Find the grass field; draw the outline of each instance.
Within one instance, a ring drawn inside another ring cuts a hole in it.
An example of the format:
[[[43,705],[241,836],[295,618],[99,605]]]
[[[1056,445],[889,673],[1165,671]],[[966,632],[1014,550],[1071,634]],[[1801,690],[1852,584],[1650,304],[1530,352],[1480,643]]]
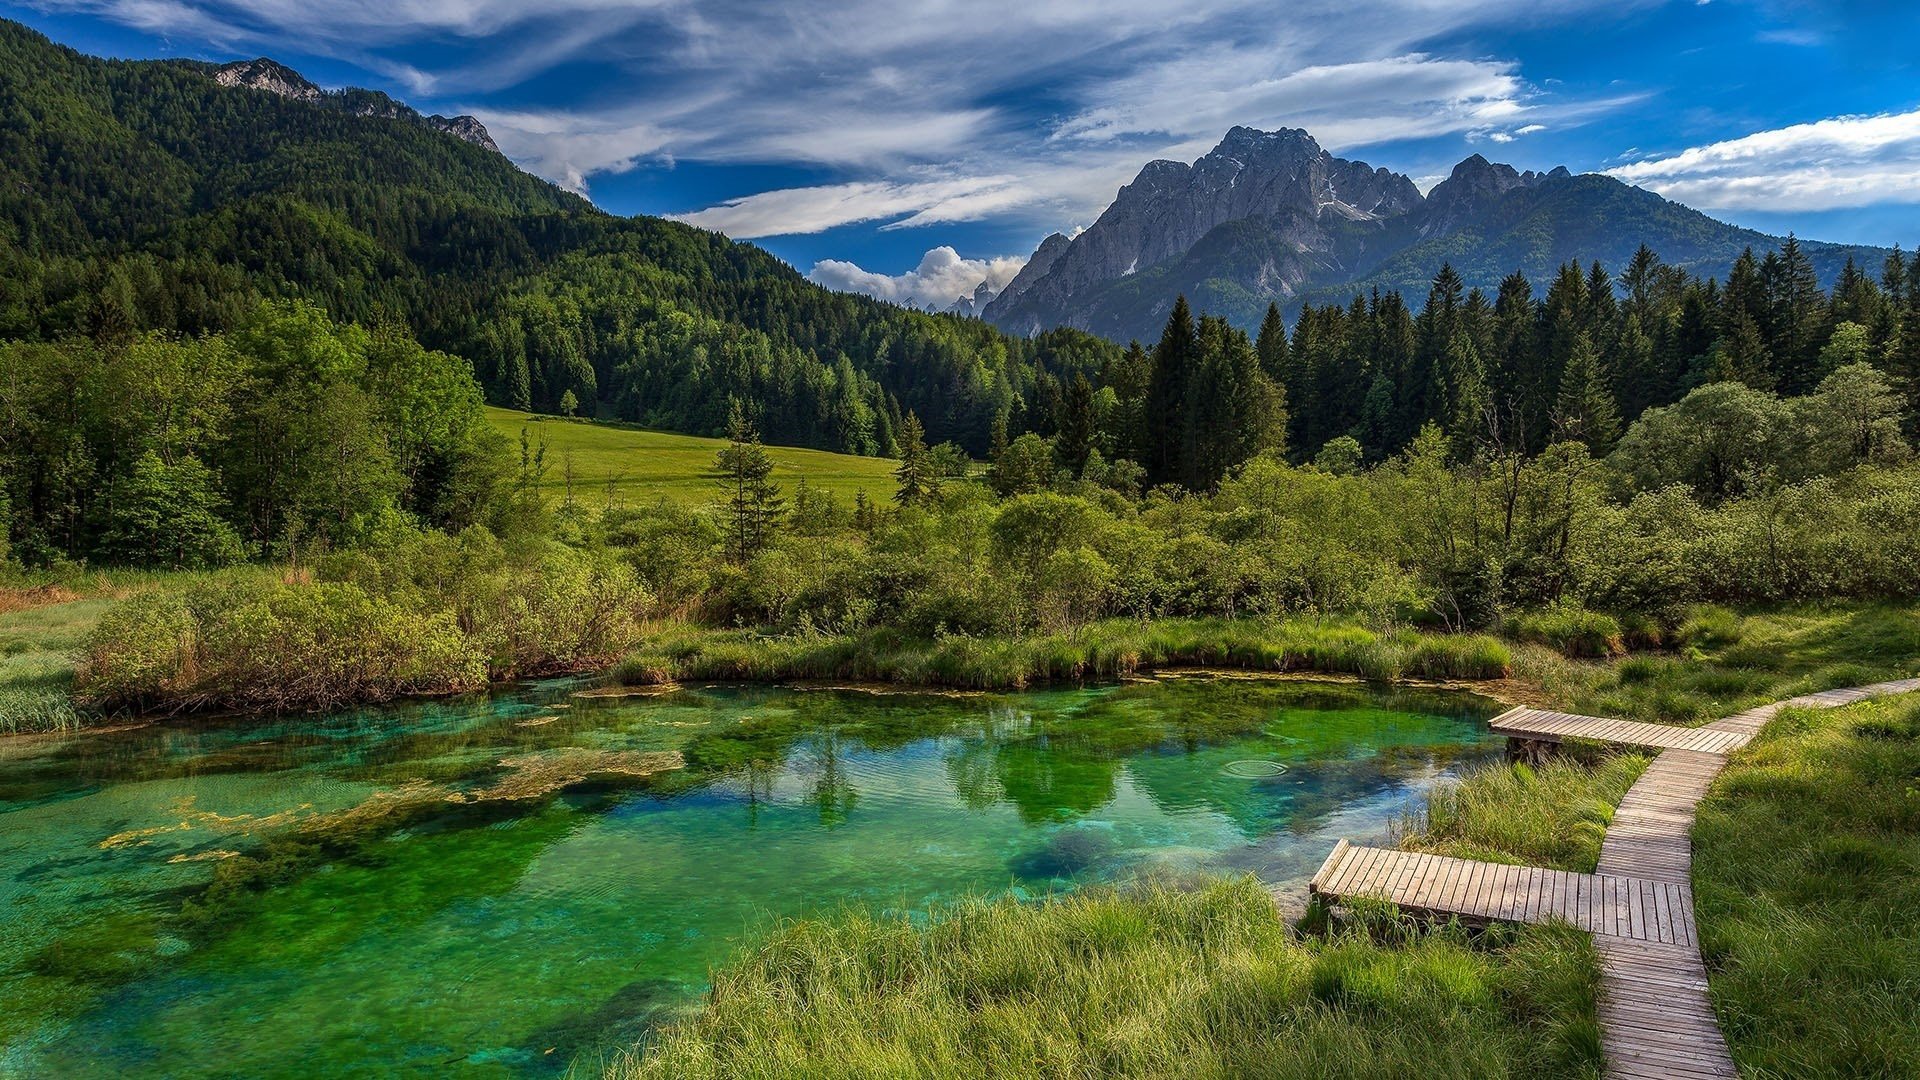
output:
[[[1694,884],[1712,997],[1743,1077],[1912,1077],[1920,1060],[1920,694],[1827,711],[1788,710],[1733,759],[1700,808],[1694,835]]]
[[[590,507],[607,505],[610,477],[612,501],[618,505],[646,504],[662,496],[684,504],[700,504],[721,499],[711,473],[716,452],[726,445],[725,440],[656,431],[609,423],[565,419],[489,407],[488,420],[517,444],[524,426],[534,444],[546,444],[544,489],[557,501],[565,497],[567,464],[572,461],[574,499]],[[768,453],[774,463],[773,481],[788,491],[803,476],[809,485],[850,501],[861,490],[880,503],[892,498],[894,460],[839,454],[817,450],[768,446]]]

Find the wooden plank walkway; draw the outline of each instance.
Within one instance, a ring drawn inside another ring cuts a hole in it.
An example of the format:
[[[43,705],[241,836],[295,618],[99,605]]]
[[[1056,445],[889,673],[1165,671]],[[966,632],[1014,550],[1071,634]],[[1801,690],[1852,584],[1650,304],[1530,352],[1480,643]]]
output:
[[[1746,744],[1783,708],[1830,708],[1886,694],[1920,691],[1920,677],[1815,693],[1750,709],[1694,729],[1518,708],[1494,718],[1492,730],[1517,738],[1550,741],[1588,739],[1663,750],[1622,798],[1607,831],[1594,874],[1579,874],[1352,845],[1341,839],[1308,887],[1312,893],[1334,902],[1365,896],[1383,897],[1408,910],[1475,921],[1542,923],[1562,919],[1592,934],[1601,965],[1602,985],[1598,1009],[1607,1076],[1627,1080],[1725,1080],[1739,1076],[1711,1006],[1707,975],[1699,952],[1690,883],[1692,827],[1697,804],[1727,760],[1725,754]]]
[[[1612,875],[1582,874],[1524,866],[1492,863],[1400,850],[1348,845],[1343,841],[1310,884],[1310,892],[1336,902],[1365,896],[1389,901],[1403,909],[1423,914],[1456,916],[1474,922],[1568,923],[1596,935],[1618,936],[1632,941],[1696,946],[1691,889],[1686,882],[1652,881]]]
[[[1685,728],[1662,724],[1604,718],[1526,708],[1516,708],[1500,715],[1491,722],[1491,729],[1496,733],[1515,738],[1544,741],[1587,740],[1661,749],[1679,749],[1707,753],[1724,754],[1745,744],[1752,734],[1712,728]]]

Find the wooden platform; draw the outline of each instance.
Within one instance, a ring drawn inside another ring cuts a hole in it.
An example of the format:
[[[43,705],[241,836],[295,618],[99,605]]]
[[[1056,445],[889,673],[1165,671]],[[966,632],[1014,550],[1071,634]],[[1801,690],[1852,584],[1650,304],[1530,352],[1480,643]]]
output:
[[[1336,903],[1366,896],[1389,901],[1403,909],[1426,914],[1456,916],[1473,922],[1568,923],[1596,935],[1615,936],[1635,941],[1694,946],[1696,941],[1690,885],[1683,882],[1642,880],[1614,875],[1587,874],[1475,861],[1415,852],[1348,845],[1342,841],[1309,885],[1311,893]]]
[[[1659,749],[1677,749],[1707,753],[1724,754],[1743,745],[1752,737],[1752,733],[1710,728],[1684,728],[1670,725],[1596,717],[1517,707],[1493,719],[1490,726],[1495,733],[1522,739],[1556,742],[1587,740]]]
[[[1815,693],[1751,709],[1694,729],[1520,708],[1494,718],[1492,730],[1515,738],[1557,742],[1587,739],[1663,750],[1622,799],[1609,826],[1594,874],[1579,874],[1352,845],[1341,839],[1310,884],[1310,892],[1334,902],[1373,895],[1415,912],[1482,922],[1568,922],[1592,934],[1600,962],[1602,983],[1598,1011],[1607,1076],[1632,1080],[1725,1080],[1739,1076],[1712,1008],[1698,944],[1690,883],[1692,826],[1697,805],[1733,750],[1747,744],[1782,708],[1832,708],[1880,695],[1920,691],[1920,678]]]

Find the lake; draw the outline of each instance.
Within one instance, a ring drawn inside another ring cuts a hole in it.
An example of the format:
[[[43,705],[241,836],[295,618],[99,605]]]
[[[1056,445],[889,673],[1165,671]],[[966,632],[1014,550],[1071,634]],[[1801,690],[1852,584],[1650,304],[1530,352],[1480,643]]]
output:
[[[1304,883],[1337,837],[1377,838],[1437,780],[1501,753],[1486,726],[1492,703],[1470,695],[1276,679],[1182,676],[1098,686],[973,695],[706,685],[638,697],[580,697],[581,683],[551,681],[485,697],[303,717],[174,722],[80,736],[0,741],[0,1076],[549,1076],[592,1062],[697,1004],[710,969],[775,919],[856,906],[924,917],[940,904],[971,895],[1039,896],[1140,875],[1254,874],[1278,886]]]

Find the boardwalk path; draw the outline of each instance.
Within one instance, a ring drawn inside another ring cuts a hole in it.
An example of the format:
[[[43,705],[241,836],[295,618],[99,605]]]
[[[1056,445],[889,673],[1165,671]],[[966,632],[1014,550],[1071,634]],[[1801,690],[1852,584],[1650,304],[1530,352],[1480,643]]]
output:
[[[1312,892],[1331,901],[1364,896],[1383,897],[1408,910],[1478,922],[1568,922],[1592,934],[1603,970],[1599,1014],[1607,1076],[1629,1079],[1720,1080],[1738,1075],[1712,1011],[1699,946],[1690,881],[1692,828],[1695,808],[1732,751],[1746,744],[1781,708],[1834,707],[1880,695],[1920,690],[1920,678],[1812,694],[1752,709],[1696,729],[1518,708],[1494,718],[1493,731],[1519,739],[1548,742],[1588,740],[1662,750],[1623,798],[1608,829],[1594,874],[1580,874],[1338,843],[1309,886]]]

